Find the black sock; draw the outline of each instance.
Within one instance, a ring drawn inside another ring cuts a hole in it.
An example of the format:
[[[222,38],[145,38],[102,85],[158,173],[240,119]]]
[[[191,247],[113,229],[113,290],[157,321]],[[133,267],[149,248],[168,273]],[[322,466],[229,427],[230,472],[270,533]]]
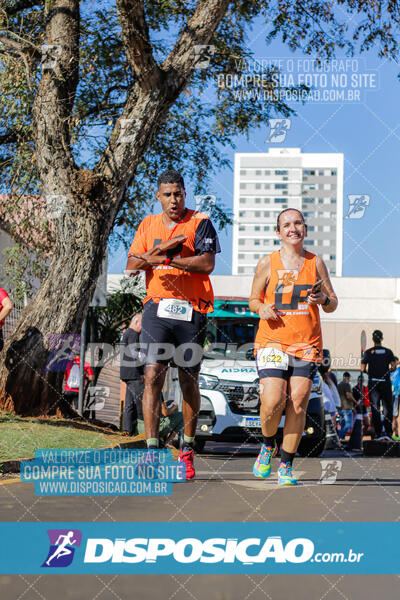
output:
[[[182,433],[180,436],[180,449],[184,452],[191,451],[189,450],[194,450],[194,442],[191,443],[184,440],[184,436]]]
[[[268,437],[264,436],[263,437],[263,443],[267,446],[274,447],[276,442],[275,439],[275,435],[271,436]]]
[[[294,458],[296,453],[291,453],[287,452],[281,448],[280,452],[281,462],[285,463],[289,463],[291,466]]]

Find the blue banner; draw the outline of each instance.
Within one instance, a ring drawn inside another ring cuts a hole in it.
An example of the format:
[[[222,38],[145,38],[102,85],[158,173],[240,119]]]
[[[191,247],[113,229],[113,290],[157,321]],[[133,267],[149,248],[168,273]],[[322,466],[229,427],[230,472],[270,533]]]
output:
[[[400,523],[172,523],[76,523],[1,523],[0,574],[40,574],[53,573],[94,574],[117,573],[201,574],[254,573],[325,574],[400,574],[397,541],[400,536]]]

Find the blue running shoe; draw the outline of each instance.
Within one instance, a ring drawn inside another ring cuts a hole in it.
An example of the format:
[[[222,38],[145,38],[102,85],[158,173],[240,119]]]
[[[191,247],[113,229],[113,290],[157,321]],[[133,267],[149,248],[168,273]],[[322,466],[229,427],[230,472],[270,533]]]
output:
[[[278,485],[298,485],[298,480],[294,477],[293,472],[293,468],[292,464],[288,463],[281,463],[278,469]]]
[[[271,472],[271,458],[275,456],[277,452],[277,447],[276,442],[274,447],[262,444],[259,454],[253,466],[253,474],[257,477],[266,479],[270,476]]]

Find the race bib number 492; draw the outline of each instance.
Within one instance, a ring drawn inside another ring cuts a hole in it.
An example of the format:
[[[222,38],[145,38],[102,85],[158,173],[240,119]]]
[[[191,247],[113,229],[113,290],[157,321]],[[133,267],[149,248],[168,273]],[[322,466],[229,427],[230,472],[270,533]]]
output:
[[[282,351],[274,348],[263,348],[258,350],[256,360],[258,369],[270,369],[272,368],[286,370],[288,369],[289,361],[289,356]]]

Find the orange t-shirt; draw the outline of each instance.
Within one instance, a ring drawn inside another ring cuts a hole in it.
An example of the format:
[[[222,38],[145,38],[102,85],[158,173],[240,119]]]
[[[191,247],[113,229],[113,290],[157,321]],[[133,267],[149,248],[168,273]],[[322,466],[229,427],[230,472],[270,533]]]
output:
[[[208,216],[187,208],[184,217],[171,229],[165,226],[162,219],[163,213],[147,216],[140,224],[128,254],[143,254],[161,242],[166,241],[181,234],[188,237],[176,255],[182,258],[198,255],[207,252],[220,252],[220,248],[217,234]],[[209,275],[201,273],[190,273],[168,265],[157,265],[146,269],[146,286],[147,292],[144,304],[151,299],[157,303],[163,298],[176,298],[189,301],[195,310],[203,313],[212,312],[214,297]]]
[[[268,304],[275,303],[275,311],[279,317],[278,321],[260,319],[255,341],[255,350],[266,347],[272,347],[303,360],[313,362],[320,362],[322,358],[322,337],[318,305],[309,305],[306,300],[307,292],[317,280],[316,260],[318,256],[306,251],[304,263],[300,271],[285,268],[282,263],[279,250],[270,255],[271,274],[265,290],[264,303]]]

